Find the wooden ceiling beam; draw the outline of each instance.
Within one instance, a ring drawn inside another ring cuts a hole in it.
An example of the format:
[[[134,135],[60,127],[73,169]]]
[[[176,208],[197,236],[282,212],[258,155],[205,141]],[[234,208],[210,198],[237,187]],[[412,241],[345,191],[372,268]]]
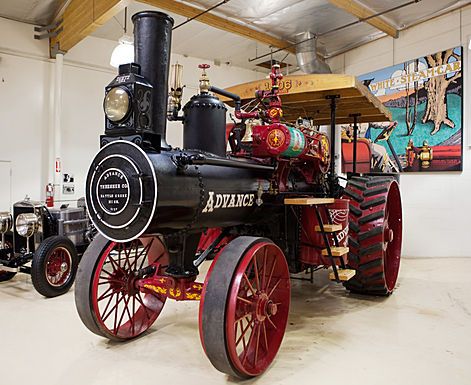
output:
[[[122,10],[132,1],[130,0],[72,0],[67,6],[62,15],[62,22],[57,28],[60,32],[54,37],[50,38],[50,48],[51,56],[54,56],[54,52],[66,52]]]
[[[374,15],[374,12],[354,0],[329,0],[330,3],[335,6],[360,19],[363,19]],[[390,36],[397,38],[400,32],[391,24],[386,21],[380,17],[375,17],[365,21],[365,22],[384,32]]]
[[[196,20],[218,29],[245,37],[276,48],[284,48],[292,43],[279,39],[267,34],[229,20],[211,13],[206,13],[197,18]],[[184,4],[178,1],[170,0],[136,0],[139,2],[154,6],[162,10],[177,14],[189,18],[194,17],[202,12],[204,10]],[[291,47],[285,50],[292,53],[295,53],[295,47]]]

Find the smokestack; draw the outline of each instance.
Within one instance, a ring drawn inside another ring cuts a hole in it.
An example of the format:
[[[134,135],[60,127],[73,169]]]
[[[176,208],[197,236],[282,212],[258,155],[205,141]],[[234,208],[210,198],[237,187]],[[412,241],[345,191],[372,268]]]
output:
[[[154,132],[161,135],[161,148],[168,148],[169,146],[166,141],[166,127],[168,88],[168,82],[172,28],[175,21],[165,13],[153,11],[145,11],[134,14],[132,18],[134,25],[135,62],[141,66],[141,74],[150,82],[153,87],[153,114],[152,119]]]
[[[299,42],[308,39],[312,39],[296,46],[296,56],[298,65],[303,72],[307,74],[322,74],[331,73],[330,67],[323,61],[319,58],[317,50],[317,38],[313,37],[316,36],[310,32],[306,32],[297,36]]]

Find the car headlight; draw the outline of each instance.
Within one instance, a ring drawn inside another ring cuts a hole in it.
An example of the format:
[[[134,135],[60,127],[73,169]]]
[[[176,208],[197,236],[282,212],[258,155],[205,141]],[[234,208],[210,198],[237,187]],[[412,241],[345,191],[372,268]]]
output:
[[[104,102],[104,111],[107,118],[113,122],[118,122],[124,119],[128,112],[130,107],[130,98],[128,92],[124,88],[120,87],[114,87],[106,94]]]
[[[17,233],[24,237],[30,237],[38,231],[39,225],[39,219],[37,215],[33,213],[26,213],[18,215],[15,224]]]
[[[11,230],[13,220],[11,214],[8,212],[0,212],[0,234],[3,234]]]

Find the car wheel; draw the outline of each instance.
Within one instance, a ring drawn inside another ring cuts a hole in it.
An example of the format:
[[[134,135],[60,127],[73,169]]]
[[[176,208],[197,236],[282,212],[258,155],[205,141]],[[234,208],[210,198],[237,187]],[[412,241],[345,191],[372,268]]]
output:
[[[68,238],[61,236],[52,236],[43,241],[36,251],[33,257],[31,269],[31,275],[33,284],[36,290],[45,297],[53,297],[61,295],[67,292],[74,282],[79,260],[75,246]]]

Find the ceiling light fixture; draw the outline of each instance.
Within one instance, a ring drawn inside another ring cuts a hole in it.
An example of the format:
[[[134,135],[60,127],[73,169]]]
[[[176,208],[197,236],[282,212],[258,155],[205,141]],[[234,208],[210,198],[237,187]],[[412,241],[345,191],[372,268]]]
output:
[[[116,68],[123,64],[132,63],[134,60],[134,51],[133,38],[127,34],[127,6],[124,13],[124,35],[119,39],[118,44],[114,49],[112,53],[110,61],[110,65]]]

